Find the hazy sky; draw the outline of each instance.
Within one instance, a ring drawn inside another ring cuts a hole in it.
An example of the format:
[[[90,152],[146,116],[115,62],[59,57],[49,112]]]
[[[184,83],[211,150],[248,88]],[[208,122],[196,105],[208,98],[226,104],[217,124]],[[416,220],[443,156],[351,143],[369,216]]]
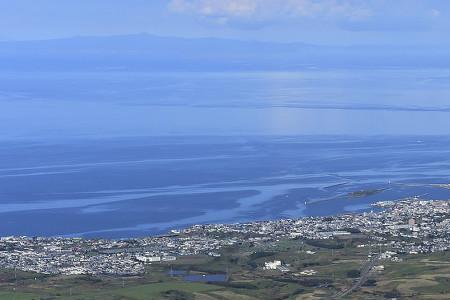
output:
[[[404,44],[446,44],[450,23],[450,1],[443,0],[205,0],[40,0],[0,0],[0,40],[43,39],[87,35],[108,35],[142,33],[188,37],[206,36],[278,41],[299,41],[324,44],[357,44],[361,43]]]

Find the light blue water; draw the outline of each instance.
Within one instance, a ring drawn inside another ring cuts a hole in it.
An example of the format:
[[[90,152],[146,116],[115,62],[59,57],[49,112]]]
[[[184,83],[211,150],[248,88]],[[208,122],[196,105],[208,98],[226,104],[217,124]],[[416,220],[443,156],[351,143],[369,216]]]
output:
[[[116,73],[0,73],[0,138],[31,137],[57,138],[79,136],[224,135],[348,134],[352,135],[395,134],[417,135],[426,134],[450,134],[449,102],[450,90],[450,70],[323,70],[288,73]]]

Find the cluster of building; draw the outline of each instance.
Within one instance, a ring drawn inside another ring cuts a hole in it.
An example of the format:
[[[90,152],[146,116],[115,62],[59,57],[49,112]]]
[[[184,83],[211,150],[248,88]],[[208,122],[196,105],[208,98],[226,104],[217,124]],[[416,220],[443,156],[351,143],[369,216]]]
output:
[[[182,256],[203,254],[218,257],[223,247],[242,244],[271,242],[283,239],[296,239],[323,240],[355,235],[370,237],[370,245],[374,244],[385,247],[386,254],[393,258],[400,254],[426,253],[450,250],[450,201],[430,200],[409,199],[395,202],[387,201],[374,204],[374,211],[357,214],[348,214],[324,217],[307,217],[299,219],[286,219],[271,221],[230,224],[195,225],[189,228],[175,232],[171,235],[121,240],[66,238],[5,237],[0,239],[0,268],[5,268],[49,274],[136,275],[145,272],[145,264],[171,262]],[[282,267],[278,261],[264,267],[270,269]],[[361,243],[361,247],[368,246]]]

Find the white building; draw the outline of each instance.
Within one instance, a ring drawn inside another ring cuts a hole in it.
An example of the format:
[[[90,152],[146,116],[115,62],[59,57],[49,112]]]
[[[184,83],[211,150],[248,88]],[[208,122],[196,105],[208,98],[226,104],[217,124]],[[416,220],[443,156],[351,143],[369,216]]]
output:
[[[146,263],[159,262],[161,261],[161,257],[159,256],[140,256],[140,255],[135,258],[139,261]]]
[[[269,262],[265,262],[265,264],[264,269],[267,270],[274,270],[278,268],[278,267],[282,265],[282,262],[279,260],[274,260],[276,261]]]
[[[176,257],[174,256],[163,256],[162,259],[162,261],[166,261],[164,262],[171,261],[176,261]]]

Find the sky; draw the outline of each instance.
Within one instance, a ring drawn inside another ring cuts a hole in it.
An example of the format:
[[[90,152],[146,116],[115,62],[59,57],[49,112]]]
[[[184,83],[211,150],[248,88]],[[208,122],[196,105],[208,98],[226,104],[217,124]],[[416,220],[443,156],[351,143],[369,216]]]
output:
[[[360,44],[445,45],[450,27],[450,1],[444,0],[205,0],[46,0],[0,0],[0,40],[25,40],[63,38],[77,36],[114,35],[146,33],[164,36],[193,37],[211,37],[284,42],[301,42],[317,44],[326,44],[347,45]]]

